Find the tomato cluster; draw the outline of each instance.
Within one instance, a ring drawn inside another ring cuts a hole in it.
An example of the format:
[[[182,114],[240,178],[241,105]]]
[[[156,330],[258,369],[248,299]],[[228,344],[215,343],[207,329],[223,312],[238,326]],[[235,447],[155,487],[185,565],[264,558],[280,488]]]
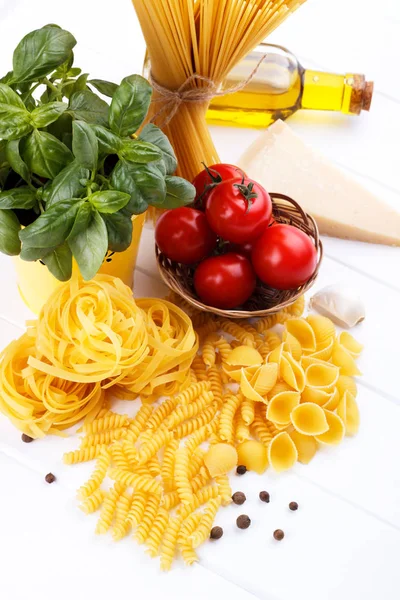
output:
[[[317,264],[317,252],[310,238],[299,229],[290,225],[275,223],[272,214],[272,203],[268,192],[258,183],[250,179],[235,165],[219,164],[205,169],[198,174],[193,182],[197,192],[195,208],[183,207],[164,212],[157,222],[155,236],[160,251],[173,261],[196,266],[194,274],[194,287],[201,301],[210,306],[226,309],[235,308],[245,303],[254,292],[258,278],[264,283],[276,289],[294,289],[305,283],[314,272]]]

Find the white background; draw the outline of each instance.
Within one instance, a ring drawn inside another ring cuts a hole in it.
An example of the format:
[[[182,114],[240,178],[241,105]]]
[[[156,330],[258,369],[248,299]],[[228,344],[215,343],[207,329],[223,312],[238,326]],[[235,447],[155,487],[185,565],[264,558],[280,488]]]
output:
[[[89,473],[90,466],[71,468],[62,466],[61,453],[77,446],[77,440],[47,440],[26,446],[20,442],[20,435],[0,416],[0,598],[5,600],[40,599],[78,600],[89,598],[133,597],[178,599],[228,596],[233,599],[294,600],[397,600],[400,595],[400,468],[399,320],[400,290],[400,249],[325,239],[326,257],[316,288],[335,282],[348,282],[364,297],[369,317],[354,333],[367,346],[359,364],[363,372],[359,396],[362,424],[360,434],[335,450],[320,452],[310,466],[299,465],[289,474],[233,478],[234,489],[245,491],[249,499],[243,508],[232,506],[219,512],[218,521],[225,529],[224,539],[201,548],[201,564],[187,570],[178,564],[169,575],[159,574],[157,561],[152,561],[130,539],[116,545],[107,538],[93,536],[95,520],[86,518],[76,509],[75,490]],[[290,48],[306,66],[339,72],[362,72],[376,83],[371,112],[351,119],[337,114],[299,113],[288,122],[307,141],[400,211],[400,77],[400,0],[310,0],[269,39]],[[75,63],[95,77],[118,81],[127,74],[140,72],[145,48],[130,0],[106,2],[37,0],[0,0],[0,73],[9,71],[13,47],[27,31],[53,21],[72,31],[78,40]],[[1,289],[0,300],[0,347],[19,335],[29,312],[18,298],[11,261],[0,256]],[[135,284],[136,296],[165,294],[154,267],[151,229],[145,229]],[[222,160],[235,161],[258,132],[214,128],[213,132]],[[243,511],[252,517],[252,527],[245,532],[235,529],[234,520]],[[273,529],[283,527],[287,536],[279,545],[270,538]],[[268,489],[272,499],[268,506],[257,501],[259,490]],[[49,470],[57,474],[57,482],[50,487],[42,479]],[[288,512],[287,503],[294,499],[301,505],[297,514]]]

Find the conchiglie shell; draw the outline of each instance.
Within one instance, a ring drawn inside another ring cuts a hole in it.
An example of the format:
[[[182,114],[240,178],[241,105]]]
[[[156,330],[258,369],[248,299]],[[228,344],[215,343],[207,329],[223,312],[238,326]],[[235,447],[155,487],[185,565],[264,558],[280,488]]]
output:
[[[263,363],[263,359],[260,353],[256,349],[249,346],[243,346],[239,346],[233,349],[226,359],[226,363],[231,366],[237,366],[244,367],[256,365],[260,365]]]
[[[287,352],[284,352],[282,358],[280,371],[280,375],[283,380],[295,390],[301,392],[304,388],[306,384],[305,374],[303,369],[300,364],[294,359],[292,355]]]
[[[298,453],[298,460],[303,464],[309,464],[309,463],[315,455],[318,449],[318,445],[314,437],[304,435],[295,430],[294,430],[289,434],[295,445]]]
[[[324,409],[325,415],[329,428],[326,432],[322,434],[314,437],[317,441],[323,444],[330,445],[336,445],[340,444],[344,437],[345,433],[345,428],[343,420],[336,414],[328,410]]]
[[[329,318],[319,315],[309,315],[306,319],[311,326],[314,332],[317,344],[322,342],[323,343],[332,338],[336,336],[336,329],[334,324]]]
[[[212,478],[213,477],[225,474],[232,470],[237,465],[238,455],[234,446],[224,443],[216,443],[218,444],[211,445],[204,457],[204,462]]]
[[[281,343],[275,349],[270,352],[267,358],[267,362],[270,363],[274,363],[278,364],[278,367],[280,365],[284,349],[284,345],[285,344]]]
[[[274,363],[270,363],[261,366],[254,375],[251,382],[256,392],[263,396],[267,395],[270,390],[274,387],[277,381],[278,373],[278,366]]]
[[[283,346],[284,350],[288,352],[292,355],[295,360],[300,361],[302,354],[302,348],[300,343],[297,338],[293,336],[290,332],[284,330],[283,337],[283,342],[284,340]]]
[[[343,396],[346,391],[349,391],[356,399],[358,393],[357,386],[355,380],[351,377],[344,375],[340,375],[336,383],[336,387],[341,397]]]
[[[339,370],[337,366],[327,363],[317,363],[309,365],[305,372],[306,384],[311,387],[328,390],[335,385],[339,377]]]
[[[322,358],[315,357],[313,353],[312,355],[306,355],[308,356],[303,355],[301,359],[300,363],[303,369],[306,370],[310,365],[321,364],[326,364],[327,361],[320,359]]]
[[[334,345],[334,337],[327,341],[329,342],[324,347],[320,347],[319,344],[317,351],[311,354],[307,357],[306,358],[312,359],[316,359],[324,361],[328,361],[331,357]],[[312,364],[310,361],[308,364]]]
[[[240,390],[245,397],[256,402],[261,402],[266,404],[267,400],[262,397],[254,388],[249,380],[247,375],[245,369],[242,369],[240,383]]]
[[[268,398],[269,400],[279,393],[287,391],[292,391],[292,389],[286,382],[282,381],[278,381],[268,394]]]
[[[223,364],[222,366],[223,370],[228,376],[231,380],[240,383],[243,369],[243,367],[233,367],[229,365]],[[251,366],[244,369],[248,378],[251,378],[258,369],[260,367],[257,365]]]
[[[360,416],[358,406],[354,397],[349,391],[346,391],[341,399],[337,408],[337,413],[344,423],[345,427],[345,432],[347,436],[352,436],[358,433],[360,422]]]
[[[322,407],[331,399],[332,392],[324,390],[317,388],[306,386],[301,395],[301,400],[303,403],[308,402],[312,402]]]
[[[305,435],[314,436],[323,434],[328,430],[329,426],[323,409],[319,406],[317,404],[308,402],[308,403],[299,404],[291,413],[291,421],[295,429],[299,432]]]
[[[311,326],[306,320],[301,318],[295,319],[289,319],[285,325],[285,329],[296,338],[300,343],[303,350],[309,352],[315,352],[317,343],[316,337],[314,331]]]
[[[330,411],[334,411],[338,407],[340,400],[340,396],[339,392],[337,388],[334,388],[333,392],[332,392],[328,401],[323,406],[323,408]]]
[[[275,471],[280,472],[290,469],[297,462],[298,454],[296,446],[292,439],[287,432],[282,432],[275,436],[271,442],[268,449],[268,457],[270,465],[274,468]]]
[[[266,413],[266,417],[276,425],[288,425],[290,422],[290,416],[292,411],[300,402],[300,393],[293,391],[288,391],[275,395],[270,401]]]
[[[344,330],[338,337],[338,341],[354,358],[358,357],[361,353],[363,349],[363,345],[356,340],[351,334]]]
[[[343,345],[336,341],[333,350],[331,359],[333,364],[340,367],[340,374],[349,376],[362,375],[356,364],[354,357],[350,353]]]
[[[261,474],[268,468],[268,454],[267,449],[261,442],[254,440],[249,440],[240,444],[237,449],[238,455],[238,464],[243,465],[249,470]]]

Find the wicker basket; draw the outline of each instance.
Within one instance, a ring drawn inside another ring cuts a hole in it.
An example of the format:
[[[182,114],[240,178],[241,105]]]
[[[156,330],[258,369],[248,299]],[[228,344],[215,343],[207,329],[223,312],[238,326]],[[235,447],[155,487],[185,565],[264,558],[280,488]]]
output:
[[[319,237],[318,227],[313,217],[305,213],[298,203],[286,195],[275,193],[270,193],[273,205],[273,216],[277,222],[293,225],[303,231],[312,238],[318,253],[318,262],[315,271],[309,280],[303,285],[296,289],[290,290],[277,290],[269,287],[259,281],[253,295],[242,307],[232,310],[225,310],[208,306],[200,302],[196,295],[193,284],[194,267],[174,262],[170,260],[156,248],[156,255],[159,271],[163,280],[169,288],[178,294],[195,309],[216,314],[228,318],[237,319],[255,317],[263,317],[277,312],[292,304],[312,286],[316,279],[323,255],[323,247]]]

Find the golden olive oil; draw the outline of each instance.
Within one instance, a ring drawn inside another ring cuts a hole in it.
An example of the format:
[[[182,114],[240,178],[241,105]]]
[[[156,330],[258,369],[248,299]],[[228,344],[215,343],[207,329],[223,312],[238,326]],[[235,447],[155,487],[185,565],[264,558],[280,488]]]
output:
[[[292,53],[283,47],[267,44],[262,44],[235,67],[223,84],[223,90],[228,90],[252,77],[249,82],[241,91],[216,97],[211,101],[206,120],[211,124],[242,127],[265,128],[280,118],[284,120],[300,109],[307,109],[337,111],[351,115],[360,114],[361,110],[369,110],[373,91],[373,82],[366,82],[364,75],[350,74],[343,75],[327,73],[303,68]],[[260,58],[265,55],[264,60],[259,64]],[[259,63],[256,73],[251,76]]]

